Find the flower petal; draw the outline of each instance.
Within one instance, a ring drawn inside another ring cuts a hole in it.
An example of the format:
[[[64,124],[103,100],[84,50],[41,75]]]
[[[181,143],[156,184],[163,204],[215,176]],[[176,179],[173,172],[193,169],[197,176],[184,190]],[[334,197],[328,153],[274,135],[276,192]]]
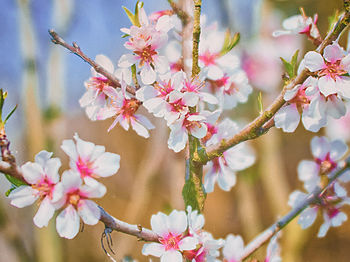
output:
[[[56,229],[59,235],[62,237],[70,239],[74,238],[78,233],[79,232],[80,220],[79,216],[77,212],[72,205],[69,205],[57,216],[56,221]]]

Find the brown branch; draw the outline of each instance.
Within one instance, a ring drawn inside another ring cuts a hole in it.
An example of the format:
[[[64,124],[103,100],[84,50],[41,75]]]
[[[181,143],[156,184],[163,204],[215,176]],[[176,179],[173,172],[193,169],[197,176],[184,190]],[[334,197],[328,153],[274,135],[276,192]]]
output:
[[[327,185],[322,188],[318,187],[311,193],[306,197],[304,201],[294,208],[286,215],[260,234],[252,241],[246,246],[242,255],[239,261],[246,259],[264,244],[272,238],[276,234],[287,225],[294,219],[304,210],[311,204],[318,202],[321,194],[338,178],[347,171],[350,167],[350,162],[348,158],[345,165],[337,171],[330,177]]]
[[[304,69],[292,80],[284,86],[280,94],[264,112],[254,120],[246,126],[238,133],[231,138],[227,140],[223,140],[219,143],[207,149],[204,155],[195,159],[196,162],[204,164],[213,159],[217,157],[222,155],[225,151],[234,146],[244,141],[254,139],[266,133],[272,125],[268,123],[274,116],[277,112],[286,102],[283,98],[286,91],[291,89],[295,87],[296,85],[301,84],[305,81],[309,74],[308,70]],[[317,52],[322,53],[325,47],[335,41],[345,28],[346,28],[350,21],[350,10],[340,17],[336,24],[316,50]]]
[[[98,64],[81,51],[80,47],[74,42],[73,41],[73,45],[70,45],[63,39],[53,30],[49,30],[49,33],[51,37],[51,41],[55,44],[61,45],[73,53],[78,56],[93,67],[95,71],[101,74],[107,78],[110,82],[110,83],[113,87],[120,88],[121,86],[120,82],[119,81],[116,77],[116,76],[109,72],[100,65]],[[126,90],[131,94],[135,95],[135,90],[132,86],[127,86]]]

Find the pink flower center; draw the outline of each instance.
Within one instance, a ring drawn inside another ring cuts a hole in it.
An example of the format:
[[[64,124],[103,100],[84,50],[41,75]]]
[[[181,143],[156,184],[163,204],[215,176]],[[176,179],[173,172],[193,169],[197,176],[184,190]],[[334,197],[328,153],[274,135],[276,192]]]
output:
[[[45,178],[40,181],[39,183],[32,185],[32,188],[39,191],[38,193],[39,195],[40,200],[42,200],[47,196],[51,199],[52,199],[52,195],[55,185],[56,184],[52,183],[45,175]]]
[[[92,176],[94,172],[94,169],[93,164],[95,163],[88,160],[85,160],[83,159],[79,156],[77,161],[76,164],[78,170],[80,174],[83,178],[86,177],[90,177]]]
[[[305,94],[305,88],[300,88],[295,96],[295,97],[290,100],[289,99],[289,103],[293,104],[294,103],[299,111],[301,113],[304,106],[309,105],[311,101],[309,97]]]
[[[217,133],[217,127],[214,125],[208,124],[210,123],[205,123],[207,126],[207,133],[205,137],[203,139],[202,137],[202,142],[204,143],[208,141],[213,135]]]
[[[143,63],[150,64],[154,61],[154,60],[153,56],[157,55],[157,53],[154,48],[150,45],[147,46],[143,48],[144,49],[138,51],[134,51],[134,53],[138,55],[140,60],[140,66],[142,66],[145,64]]]
[[[184,68],[181,60],[178,61],[174,63],[170,63],[170,68],[173,73],[178,72],[182,70],[184,70]]]
[[[224,89],[224,93],[228,95],[231,95],[238,92],[239,90],[238,86],[233,82],[227,87],[227,85]]]
[[[134,98],[130,98],[132,99],[124,99],[123,104],[123,105],[120,112],[124,117],[125,118],[129,119],[129,118],[133,117],[135,113],[138,109],[140,105],[140,101]]]
[[[83,199],[87,199],[87,195],[86,197],[78,188],[75,188],[68,192],[66,196],[66,204],[74,206],[75,209],[79,209],[78,208],[80,204],[80,200]]]
[[[201,125],[199,121],[189,121],[188,118],[190,115],[191,114],[187,114],[185,117],[184,121],[183,122],[183,127],[185,127],[190,133],[191,131],[192,130],[196,128],[200,128],[201,126]],[[194,115],[193,113],[192,115]]]
[[[164,245],[166,251],[171,250],[179,250],[179,243],[183,237],[180,233],[180,235],[174,235],[173,233],[169,233],[166,237],[159,239],[160,243]]]
[[[169,80],[168,82],[160,83],[155,83],[154,86],[161,94],[162,97],[164,97],[168,95],[168,94],[174,90],[173,86],[171,85],[171,81]]]
[[[320,167],[320,171],[319,171],[321,175],[326,174],[327,174],[333,170],[337,165],[334,161],[330,159],[330,153],[326,153],[328,154],[322,159],[316,158],[315,161],[319,166]]]
[[[200,81],[198,77],[196,77],[189,81],[185,81],[185,83],[184,87],[182,91],[185,92],[198,92],[203,87],[204,83]]]
[[[107,78],[101,77],[91,77],[88,83],[86,84],[90,87],[91,87],[97,91],[99,95],[100,94],[103,93],[104,88],[109,85],[109,80]]]
[[[326,76],[332,78],[335,82],[339,76],[341,76],[347,73],[347,71],[345,71],[343,67],[340,63],[341,63],[341,60],[337,60],[337,61],[333,63],[329,62],[325,62],[325,64],[324,68],[319,71],[318,74],[319,77]]]
[[[174,103],[169,103],[171,107],[171,111],[174,112],[179,112],[183,111],[186,107],[187,106],[183,103],[182,99],[179,99],[173,102]]]
[[[204,53],[204,54],[199,55],[199,60],[204,63],[205,66],[214,65],[216,64],[216,60],[219,56],[219,54],[217,53],[210,53],[209,49],[208,51],[207,49]]]

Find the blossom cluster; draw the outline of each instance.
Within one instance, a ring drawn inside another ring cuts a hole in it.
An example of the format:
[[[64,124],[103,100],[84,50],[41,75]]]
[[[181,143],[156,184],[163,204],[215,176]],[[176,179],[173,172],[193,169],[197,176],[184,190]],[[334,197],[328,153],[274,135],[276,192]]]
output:
[[[186,261],[199,262],[209,261],[216,262],[220,261],[229,262],[241,262],[244,251],[244,243],[242,237],[238,235],[237,236],[230,234],[224,239],[215,240],[211,234],[203,230],[205,220],[203,215],[199,214],[197,210],[193,211],[189,205],[187,212],[174,210],[169,215],[159,212],[151,217],[151,223],[152,229],[159,237],[159,243],[144,244],[142,251],[142,255],[159,257],[162,262],[168,261],[177,262],[182,262],[184,258]],[[272,261],[276,262],[281,261],[279,256],[280,250],[277,241],[277,235],[271,241],[267,249],[267,253],[266,262]],[[223,260],[219,260],[221,247],[222,249],[222,256]]]
[[[61,163],[60,158],[52,158],[52,153],[45,151],[39,152],[35,157],[35,162],[27,162],[21,168],[24,178],[28,185],[23,185],[13,189],[9,195],[11,200],[11,204],[19,208],[25,207],[31,205],[37,200],[40,206],[33,220],[35,225],[41,228],[48,225],[49,221],[53,216],[56,210],[61,210],[56,219],[56,228],[59,235],[66,238],[71,239],[75,237],[79,231],[80,223],[80,218],[85,224],[92,225],[97,224],[100,218],[100,210],[96,203],[89,199],[103,197],[106,192],[106,187],[101,183],[96,180],[101,177],[108,177],[116,173],[119,168],[120,156],[116,154],[105,151],[105,147],[88,142],[80,139],[76,133],[74,137],[75,141],[71,140],[64,140],[61,147],[64,152],[70,157],[70,169],[63,172],[61,178],[59,174]]]
[[[341,161],[348,149],[347,145],[343,142],[339,140],[330,141],[325,137],[314,137],[311,142],[311,149],[314,160],[302,160],[298,166],[298,177],[303,182],[308,194],[302,192],[298,190],[293,192],[290,196],[289,201],[290,206],[295,207],[305,200],[309,193],[312,193],[315,188],[325,186],[323,183],[327,182],[329,176],[341,166],[344,164]],[[341,182],[350,182],[350,172],[348,171],[337,179],[318,196],[319,201],[313,203],[302,212],[299,218],[298,222],[304,230],[313,224],[317,217],[319,210],[323,213],[324,222],[320,228],[318,233],[318,237],[324,237],[331,226],[335,227],[340,226],[343,222],[347,220],[347,215],[343,212],[341,210],[343,206],[350,203],[350,199],[347,195],[346,189],[341,186]]]

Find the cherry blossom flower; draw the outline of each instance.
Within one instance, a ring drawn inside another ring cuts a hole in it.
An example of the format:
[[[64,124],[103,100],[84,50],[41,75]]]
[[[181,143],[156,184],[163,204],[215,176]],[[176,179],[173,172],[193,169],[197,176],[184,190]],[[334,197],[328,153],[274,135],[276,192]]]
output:
[[[246,73],[242,70],[238,70],[233,73],[230,76],[226,74],[222,77],[216,80],[212,80],[208,81],[210,89],[214,92],[218,98],[219,96],[220,105],[223,105],[223,110],[229,110],[237,106],[238,103],[243,103],[247,102],[249,96],[252,92],[252,87],[249,85],[248,80]]]
[[[54,214],[54,212],[59,206],[54,204],[62,195],[62,190],[56,185],[59,181],[59,176],[58,171],[61,165],[61,161],[57,158],[51,158],[52,154],[46,151],[40,151],[35,157],[35,163],[28,162],[21,167],[24,179],[28,182],[29,186],[24,185],[20,186],[12,191],[9,196],[11,200],[11,204],[19,208],[31,205],[38,199],[40,205],[38,210],[33,219],[35,225],[41,228],[48,225],[48,223]]]
[[[149,130],[154,129],[153,124],[144,116],[136,113],[140,105],[140,101],[133,97],[129,98],[125,95],[122,90],[113,89],[108,91],[107,95],[111,98],[111,103],[107,106],[99,111],[97,118],[99,120],[103,120],[112,117],[116,118],[108,129],[108,133],[118,123],[127,131],[131,125],[132,129],[139,135],[145,138],[149,137]],[[122,80],[122,89],[124,85],[125,87],[125,82]]]
[[[345,103],[347,114],[342,117],[338,119],[329,119],[329,123],[326,127],[326,133],[328,137],[333,138],[339,138],[346,141],[350,141],[350,103]]]
[[[226,238],[225,243],[223,250],[224,262],[241,262],[241,256],[243,255],[244,247],[244,243],[242,237],[238,235],[234,236],[233,234],[229,234]]]
[[[206,164],[205,169],[206,171],[204,181],[204,186],[207,193],[213,192],[215,183],[217,182],[220,188],[225,191],[229,191],[236,183],[236,172],[247,168],[251,166],[254,162],[255,158],[250,149],[246,144],[240,142],[240,144],[224,152],[222,156],[214,158],[214,159]],[[238,127],[236,123],[229,119],[224,119],[217,127],[217,133],[213,135],[206,145],[208,146],[214,144],[216,144],[223,139],[227,139],[231,137],[238,132]]]
[[[287,90],[284,96],[284,100],[287,101],[287,105],[281,108],[276,114],[274,118],[275,124],[277,128],[282,128],[284,132],[294,132],[299,124],[300,120],[300,114],[302,117],[302,121],[305,128],[310,131],[316,132],[327,123],[325,115],[321,108],[320,109],[321,104],[317,102],[317,95],[310,94],[309,87],[314,88],[316,84],[317,80],[314,78],[310,77],[301,85],[296,85],[292,90]]]
[[[100,218],[100,210],[96,203],[88,198],[100,198],[104,195],[106,191],[105,187],[94,187],[87,185],[82,185],[82,181],[79,173],[69,169],[62,174],[61,182],[57,185],[62,188],[64,193],[62,199],[58,201],[63,205],[64,210],[60,212],[56,219],[56,229],[60,236],[66,238],[71,239],[75,237],[79,231],[80,225],[80,217],[85,224],[92,225],[97,224]]]
[[[314,18],[308,17],[304,14],[302,9],[302,15],[295,15],[284,20],[282,25],[285,30],[278,30],[274,31],[272,35],[276,37],[283,35],[294,34],[304,34],[311,38],[318,39],[320,36],[318,29],[316,25],[318,18],[317,14],[314,15]]]
[[[198,241],[193,237],[189,236],[185,236],[185,232],[188,226],[186,213],[183,211],[179,211],[175,210],[168,216],[161,212],[159,212],[151,217],[151,225],[152,229],[155,233],[159,235],[159,243],[155,243],[145,244],[142,250],[142,254],[147,256],[152,255],[160,258],[161,262],[173,261],[174,262],[182,262],[182,252],[186,250],[192,250],[196,248]]]
[[[178,152],[184,149],[186,145],[188,138],[188,133],[195,137],[200,139],[206,136],[207,131],[207,127],[205,123],[205,117],[197,113],[189,113],[181,116],[174,123],[169,126],[171,130],[168,141],[168,147],[174,151],[174,152]]]
[[[316,73],[318,77],[318,87],[321,93],[326,97],[333,94],[338,94],[345,98],[350,98],[350,90],[348,87],[350,83],[350,79],[347,75],[350,71],[350,55],[346,55],[342,47],[340,47],[338,43],[334,42],[332,45],[328,45],[324,50],[323,58],[318,52],[312,51],[308,52],[305,56],[305,67],[311,71]]]
[[[197,210],[192,211],[191,205],[187,207],[188,231],[188,236],[194,236],[198,241],[196,248],[192,250],[187,250],[183,252],[185,258],[193,262],[202,262],[207,261],[211,262],[217,261],[216,259],[220,254],[219,250],[223,246],[224,242],[222,239],[216,240],[213,238],[211,234],[202,230],[205,220],[203,215],[199,214]]]
[[[74,134],[75,144],[73,140],[64,140],[61,146],[62,150],[70,157],[70,168],[75,171],[78,172],[86,184],[92,187],[99,187],[101,191],[105,190],[105,186],[95,180],[100,177],[108,177],[116,173],[120,166],[120,156],[116,154],[108,152],[105,152],[105,146],[95,145],[90,142],[85,141],[79,138],[78,134]]]
[[[107,89],[111,89],[114,88],[110,86],[110,81],[104,76],[96,72],[94,68],[91,68],[91,72],[92,76],[84,84],[86,88],[86,91],[79,101],[81,107],[85,107],[87,116],[92,120],[96,120],[96,117],[99,110],[105,106],[108,98],[106,92]],[[101,66],[108,72],[112,74],[114,73],[114,68],[113,64],[107,56],[101,55],[96,55],[95,61]]]
[[[304,186],[307,190],[312,191],[316,186],[320,186],[321,178],[322,175],[327,175],[334,170],[339,166],[338,162],[343,158],[346,153],[348,149],[347,145],[343,141],[339,140],[330,141],[325,137],[314,137],[311,141],[311,149],[314,160],[303,160],[299,163],[298,168],[298,175],[300,180],[304,182]]]
[[[318,237],[324,237],[331,226],[335,227],[340,226],[343,222],[347,220],[347,215],[340,209],[346,204],[350,204],[350,200],[347,196],[347,192],[344,188],[340,186],[338,182],[335,182],[325,190],[319,197],[319,201],[315,204],[311,204],[309,207],[302,211],[298,220],[298,222],[303,229],[305,229],[312,225],[316,219],[319,209],[323,214],[324,222],[321,226],[318,233]],[[308,194],[302,192],[297,190],[290,195],[288,204],[292,207],[300,206],[298,205],[307,198]],[[308,190],[309,194],[311,192]]]
[[[132,54],[125,54],[119,59],[118,66],[125,68],[129,68],[134,64],[138,64],[138,66],[141,70],[140,74],[142,82],[146,85],[152,84],[156,79],[157,73],[162,74],[166,73],[168,71],[169,67],[166,57],[159,55],[159,50],[168,40],[167,32],[173,27],[171,20],[168,15],[164,15],[158,18],[156,23],[150,23],[143,8],[139,8],[139,13],[140,27],[134,25],[129,29],[124,28],[122,31],[130,36],[129,40],[125,43],[125,47],[133,52]]]

